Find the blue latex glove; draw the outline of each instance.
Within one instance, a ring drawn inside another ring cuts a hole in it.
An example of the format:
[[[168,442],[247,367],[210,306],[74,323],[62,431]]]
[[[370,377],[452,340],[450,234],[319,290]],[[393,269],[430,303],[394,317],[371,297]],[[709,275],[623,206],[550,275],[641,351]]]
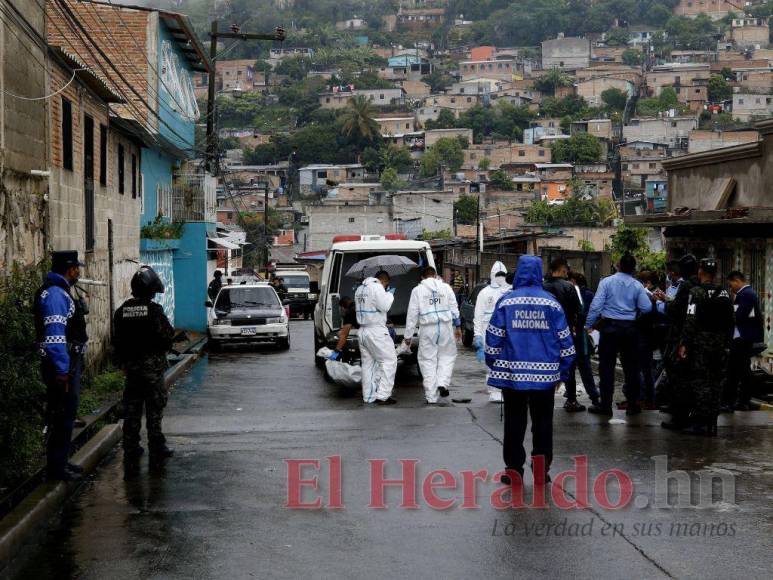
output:
[[[476,359],[481,363],[485,363],[485,354],[482,346],[476,350]]]
[[[392,287],[390,287],[386,289],[387,292],[394,295],[396,291],[396,288]]]
[[[341,353],[337,351],[334,351],[328,356],[328,360],[332,360],[335,361],[339,359]]]
[[[482,337],[478,336],[476,336],[475,338],[474,336],[474,340],[473,344],[477,351],[483,348],[483,342]]]

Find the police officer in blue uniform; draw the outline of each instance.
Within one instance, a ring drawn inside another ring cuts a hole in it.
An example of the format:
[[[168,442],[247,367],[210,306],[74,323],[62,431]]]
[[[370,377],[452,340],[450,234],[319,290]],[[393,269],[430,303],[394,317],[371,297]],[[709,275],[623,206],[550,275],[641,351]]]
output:
[[[81,297],[72,298],[71,289],[78,281],[82,264],[79,260],[77,251],[52,251],[52,266],[43,284],[35,294],[34,311],[36,338],[41,358],[42,376],[47,392],[46,420],[47,424],[47,477],[53,480],[75,481],[81,478],[82,468],[69,462],[70,444],[79,401],[80,383],[83,366],[83,358],[88,340],[85,317],[88,308]]]

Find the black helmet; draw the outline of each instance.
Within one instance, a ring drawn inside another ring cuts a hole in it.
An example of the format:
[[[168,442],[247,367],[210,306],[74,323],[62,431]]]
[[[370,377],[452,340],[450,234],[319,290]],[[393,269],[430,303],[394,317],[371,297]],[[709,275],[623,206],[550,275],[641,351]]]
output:
[[[700,261],[700,269],[707,274],[714,275],[716,274],[718,269],[716,260],[712,258],[705,258]]]
[[[679,266],[679,272],[682,277],[687,278],[695,275],[697,271],[698,263],[696,257],[692,254],[689,253],[684,255],[680,258],[678,262]]]
[[[157,293],[164,293],[165,290],[164,285],[157,273],[149,266],[144,265],[133,275],[131,282],[131,288],[132,294],[136,297],[141,297],[152,296]]]

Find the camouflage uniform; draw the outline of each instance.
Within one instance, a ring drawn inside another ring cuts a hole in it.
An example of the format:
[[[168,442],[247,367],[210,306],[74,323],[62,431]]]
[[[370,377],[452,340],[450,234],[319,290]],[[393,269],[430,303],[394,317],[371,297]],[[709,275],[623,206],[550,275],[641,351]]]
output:
[[[692,288],[699,285],[698,278],[694,276],[682,281],[675,297],[666,307],[666,315],[668,331],[663,357],[663,361],[667,380],[658,382],[658,390],[656,394],[656,398],[659,404],[668,404],[677,410],[678,406],[677,393],[689,379],[690,369],[684,362],[679,360],[677,353],[683,330],[689,297]]]
[[[734,329],[734,312],[729,293],[721,287],[710,283],[693,286],[689,292],[680,344],[686,347],[687,357],[685,368],[690,371],[684,383],[678,385],[675,392],[678,408],[683,409],[690,409],[690,420],[696,424],[713,424],[719,411],[723,379],[727,372],[728,352]]]
[[[140,435],[142,411],[145,406],[148,443],[151,454],[166,445],[161,425],[168,395],[164,380],[164,373],[167,367],[166,353],[171,349],[174,331],[160,305],[148,299],[130,298],[116,311],[114,319],[115,333],[114,341],[118,362],[126,371],[126,381],[123,399],[124,407],[123,445],[126,454],[138,453],[140,449]]]

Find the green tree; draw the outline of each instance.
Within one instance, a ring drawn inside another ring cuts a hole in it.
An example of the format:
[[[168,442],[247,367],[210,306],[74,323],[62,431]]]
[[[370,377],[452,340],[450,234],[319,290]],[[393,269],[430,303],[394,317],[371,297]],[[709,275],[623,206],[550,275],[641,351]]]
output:
[[[534,85],[539,91],[546,94],[555,95],[558,88],[571,86],[572,82],[572,78],[558,68],[552,68],[535,80]]]
[[[450,229],[432,231],[425,229],[423,230],[422,239],[425,240],[447,240],[452,238],[452,233]]]
[[[652,252],[647,241],[647,230],[643,228],[631,228],[623,224],[621,224],[611,239],[611,250],[613,263],[616,264],[623,255],[627,253],[633,255],[637,261],[637,265],[640,270],[655,270],[661,272],[665,271],[665,252]]]
[[[580,239],[578,242],[578,249],[585,252],[592,252],[596,250],[593,244],[590,240]]]
[[[491,161],[488,157],[484,157],[479,161],[478,165],[478,169],[482,171],[486,171],[489,169]]]
[[[300,81],[306,77],[312,66],[312,62],[310,58],[303,56],[290,56],[290,57],[283,59],[276,67],[274,71],[277,75],[287,76],[293,80]]]
[[[642,54],[640,50],[631,48],[628,48],[623,51],[622,55],[622,59],[623,63],[629,66],[639,66],[642,62]]]
[[[380,151],[374,147],[368,146],[363,149],[361,157],[361,163],[371,172],[379,172],[382,166],[382,161]]]
[[[658,96],[660,106],[662,111],[668,110],[674,108],[679,108],[679,103],[677,93],[673,87],[668,86],[662,88],[659,97]]]
[[[476,223],[478,218],[478,196],[474,195],[462,194],[453,205],[457,223],[469,225]]]
[[[454,128],[456,125],[456,119],[453,113],[450,109],[441,109],[436,120],[427,120],[425,124],[425,129],[431,130],[434,129],[443,129]]]
[[[570,95],[561,99],[551,97],[543,98],[541,106],[541,113],[547,117],[581,117],[588,109],[587,103],[583,97],[575,95]]]
[[[398,172],[402,172],[413,166],[413,159],[408,148],[404,146],[393,144],[389,144],[379,149],[379,154],[382,166],[386,168],[393,168]]]
[[[601,145],[599,140],[594,136],[588,133],[579,133],[567,139],[559,140],[553,145],[552,152],[552,158],[555,163],[590,163],[599,161],[601,157]]]
[[[708,101],[716,103],[725,101],[732,98],[732,88],[722,75],[712,75],[709,80],[708,85]]]
[[[513,190],[513,183],[511,177],[505,172],[501,170],[493,171],[489,176],[489,182],[491,186],[495,189],[503,191],[509,191]]]
[[[610,88],[605,90],[601,94],[601,100],[611,109],[617,111],[624,111],[628,98],[628,94],[623,90],[616,88]]]
[[[629,42],[630,36],[628,32],[624,28],[618,27],[614,27],[607,32],[606,39],[606,44],[609,46],[625,46]]]
[[[676,48],[692,50],[710,50],[715,47],[716,41],[716,35],[718,32],[717,25],[707,14],[700,14],[694,18],[690,18],[682,16],[673,16],[665,23],[664,28],[669,42]]]
[[[380,179],[381,185],[388,191],[397,191],[401,186],[401,182],[399,179],[397,171],[394,167],[387,167],[382,173]]]
[[[422,77],[422,81],[429,85],[432,93],[438,93],[444,91],[452,82],[451,77],[438,68],[435,68],[430,74]]]
[[[451,171],[457,171],[461,166],[464,161],[464,155],[462,146],[459,140],[455,138],[441,138],[433,145],[426,150],[421,163],[421,172],[422,176],[427,177],[433,176],[438,174],[442,166]]]
[[[348,138],[360,141],[371,142],[376,141],[380,136],[380,127],[374,117],[375,111],[371,103],[365,96],[358,95],[349,100],[347,107],[343,111],[340,117],[342,131]]]

